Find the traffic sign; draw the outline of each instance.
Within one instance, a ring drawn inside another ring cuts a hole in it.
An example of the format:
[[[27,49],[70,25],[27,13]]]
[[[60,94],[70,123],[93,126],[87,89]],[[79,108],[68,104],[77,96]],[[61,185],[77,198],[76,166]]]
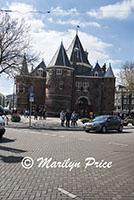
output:
[[[30,97],[29,100],[30,102],[34,102],[34,93],[30,93]]]

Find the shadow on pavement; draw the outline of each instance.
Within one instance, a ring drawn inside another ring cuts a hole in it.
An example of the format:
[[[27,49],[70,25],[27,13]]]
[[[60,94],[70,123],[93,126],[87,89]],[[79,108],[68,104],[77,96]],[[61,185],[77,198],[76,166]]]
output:
[[[4,143],[13,142],[17,139],[11,139],[3,137],[4,138],[0,139],[0,143]]]
[[[27,152],[27,151],[19,149],[13,148],[2,146],[0,146],[0,150],[9,151],[15,153],[22,153]]]
[[[22,161],[23,157],[13,156],[4,156],[0,155],[0,158],[3,162],[8,163],[18,163]]]

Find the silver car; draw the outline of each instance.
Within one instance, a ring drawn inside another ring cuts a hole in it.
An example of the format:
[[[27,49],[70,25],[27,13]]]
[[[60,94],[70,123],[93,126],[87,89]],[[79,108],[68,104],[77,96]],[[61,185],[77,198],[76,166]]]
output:
[[[110,115],[106,115],[102,116],[99,116],[93,119],[93,121],[85,123],[83,127],[86,132],[88,132],[92,130],[98,132],[106,133],[109,130],[117,130],[118,132],[122,132],[123,130],[123,125],[121,120],[118,116]]]
[[[5,132],[5,122],[1,116],[0,117],[0,140]]]

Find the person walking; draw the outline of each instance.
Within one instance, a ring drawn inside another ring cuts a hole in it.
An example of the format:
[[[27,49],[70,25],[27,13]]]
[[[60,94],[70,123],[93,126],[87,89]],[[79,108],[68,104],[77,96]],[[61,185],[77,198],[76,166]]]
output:
[[[70,127],[71,114],[69,110],[69,108],[66,113],[66,127]]]
[[[64,125],[65,118],[66,114],[63,109],[60,113],[61,126],[63,127]]]

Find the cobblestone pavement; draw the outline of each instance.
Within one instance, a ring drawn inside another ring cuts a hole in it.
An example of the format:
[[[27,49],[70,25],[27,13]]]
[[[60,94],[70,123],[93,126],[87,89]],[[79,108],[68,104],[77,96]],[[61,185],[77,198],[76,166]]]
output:
[[[110,132],[106,134],[92,133],[86,133],[83,131],[52,130],[32,129],[11,128],[8,126],[4,137],[0,142],[0,200],[63,200],[65,199],[70,200],[74,199],[79,200],[134,200],[134,130],[130,127],[125,128],[124,132],[120,134],[115,132]],[[98,162],[103,161],[112,162],[112,168],[97,168],[93,165],[89,166],[85,169],[86,163],[85,159],[92,157]],[[31,157],[34,162],[32,167],[30,168],[30,160],[25,161],[24,157]],[[64,160],[68,160],[67,162],[72,164],[75,163],[73,170],[66,165]],[[63,168],[58,167],[54,169],[56,162],[61,162]],[[48,165],[45,162],[46,158],[51,159]],[[22,165],[22,158],[23,160],[23,165],[29,169],[25,169]],[[41,163],[42,157],[44,161]]]

